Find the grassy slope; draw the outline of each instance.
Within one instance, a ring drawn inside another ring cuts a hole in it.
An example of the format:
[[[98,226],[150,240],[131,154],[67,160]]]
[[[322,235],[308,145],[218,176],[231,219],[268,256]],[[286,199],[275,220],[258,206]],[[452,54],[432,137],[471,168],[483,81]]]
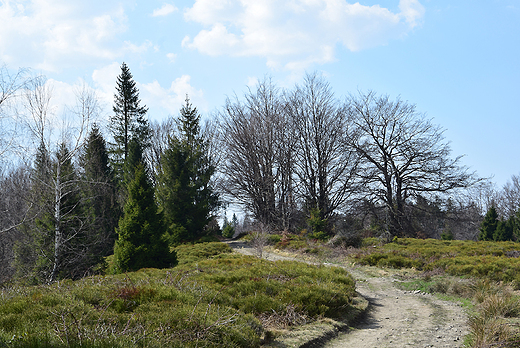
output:
[[[9,286],[0,290],[0,347],[125,347],[129,346],[148,347],[258,347],[267,329],[302,323],[322,317],[335,318],[343,317],[352,311],[352,300],[355,295],[354,279],[344,270],[339,268],[321,267],[288,261],[270,262],[251,257],[229,254],[229,250],[217,242],[178,249],[180,266],[166,270],[146,269],[128,274],[90,277],[77,281],[62,281],[46,286]]]
[[[415,268],[427,271],[433,271],[438,270],[454,276],[469,276],[497,281],[513,282],[520,288],[520,258],[516,257],[520,254],[520,244],[515,242],[451,241],[446,241],[430,239],[425,240],[415,239],[400,239],[397,241],[380,246],[376,245],[363,249],[353,255],[356,262],[380,267],[407,268]]]

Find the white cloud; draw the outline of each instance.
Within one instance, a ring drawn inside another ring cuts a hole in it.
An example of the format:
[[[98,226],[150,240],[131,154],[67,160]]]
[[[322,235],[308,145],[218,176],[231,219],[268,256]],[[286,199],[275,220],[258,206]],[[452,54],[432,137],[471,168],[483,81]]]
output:
[[[187,95],[188,95],[193,105],[198,108],[199,111],[207,111],[208,108],[207,103],[204,99],[204,95],[202,90],[198,90],[190,84],[191,77],[188,75],[184,75],[171,82],[169,88],[163,88],[157,80],[146,84],[138,84],[142,97],[143,103],[150,107],[150,111],[149,113],[151,117],[173,115],[177,115],[180,109],[184,103]],[[151,109],[159,110],[160,109],[164,110],[164,115],[159,115]],[[164,117],[158,117],[162,119]]]
[[[154,47],[154,46],[151,41],[147,40],[146,41],[141,44],[142,45],[137,45],[129,41],[125,41],[124,44],[123,49],[128,52],[133,53],[142,53],[146,52],[150,48],[154,48],[154,52],[158,50],[158,47]]]
[[[100,100],[107,112],[111,111],[111,107],[112,103],[113,105],[116,82],[117,77],[121,72],[120,64],[116,62],[111,63],[111,64],[94,71],[92,75],[92,78],[94,85],[93,87],[97,90],[97,94]]]
[[[418,0],[400,0],[399,7],[401,11],[401,14],[406,20],[412,28],[418,25],[420,21],[424,15],[425,11],[424,7],[420,4]]]
[[[167,53],[166,55],[168,59],[169,59],[171,63],[174,63],[177,57],[177,54],[173,53]]]
[[[164,16],[166,16],[178,10],[174,5],[166,3],[164,3],[162,7],[154,10],[152,14],[153,17]]]
[[[342,0],[293,0],[284,2],[272,0],[261,1],[253,0],[196,0],[195,4],[184,12],[185,20],[196,22],[206,27],[192,38],[186,36],[182,43],[184,47],[195,49],[207,55],[258,56],[266,57],[268,66],[275,68],[301,69],[315,63],[333,62],[335,46],[340,43],[352,52],[386,44],[391,40],[402,37],[419,24],[424,15],[424,7],[416,0],[399,0],[399,13],[395,13],[378,5],[368,6],[357,3],[352,4]]]
[[[119,36],[127,30],[127,19],[122,6],[114,1],[103,1],[103,6],[99,6],[100,1],[86,2],[59,0],[15,0],[13,1],[3,1],[0,10],[0,59],[9,64],[28,66],[50,71],[59,71],[62,67],[91,59],[114,59],[121,54],[120,44],[116,43]]]

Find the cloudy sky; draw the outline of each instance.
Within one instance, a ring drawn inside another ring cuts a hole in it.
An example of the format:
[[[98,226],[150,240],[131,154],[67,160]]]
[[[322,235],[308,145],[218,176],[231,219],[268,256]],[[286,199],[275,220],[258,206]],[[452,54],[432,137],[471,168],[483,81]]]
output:
[[[61,105],[71,99],[72,89],[84,81],[97,90],[104,103],[106,117],[110,110],[121,63],[126,61],[137,82],[143,103],[148,106],[150,119],[161,120],[172,114],[176,115],[187,93],[204,117],[209,117],[224,104],[226,96],[239,95],[268,74],[281,87],[294,87],[306,72],[318,71],[326,76],[339,99],[358,90],[370,90],[407,100],[445,129],[445,136],[451,143],[454,155],[465,155],[464,162],[482,176],[494,176],[493,181],[502,186],[513,174],[520,175],[520,107],[520,2],[516,0],[370,0],[355,2],[348,0],[173,0],[162,1],[66,0],[0,0],[0,64],[6,64],[10,69],[31,68],[33,72],[45,75],[53,86],[54,103]]]

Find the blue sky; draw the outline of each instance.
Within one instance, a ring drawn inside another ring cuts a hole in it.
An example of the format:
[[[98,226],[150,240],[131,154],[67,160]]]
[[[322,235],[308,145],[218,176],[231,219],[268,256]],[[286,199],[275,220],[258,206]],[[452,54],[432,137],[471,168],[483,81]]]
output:
[[[494,176],[493,181],[501,186],[513,175],[519,175],[520,151],[518,144],[520,123],[520,0],[435,1],[431,0],[382,0],[351,2],[344,0],[242,0],[148,1],[0,0],[0,61],[12,69],[27,67],[46,76],[53,87],[54,105],[62,105],[71,100],[73,87],[85,81],[97,91],[105,106],[105,119],[110,112],[117,74],[123,61],[128,64],[138,84],[143,102],[148,106],[150,119],[160,120],[177,113],[187,93],[204,117],[209,117],[225,103],[226,96],[239,95],[267,74],[280,86],[290,88],[301,81],[305,72],[319,71],[325,75],[339,99],[358,90],[370,90],[407,100],[445,129],[455,155],[465,155],[463,162],[482,176]]]

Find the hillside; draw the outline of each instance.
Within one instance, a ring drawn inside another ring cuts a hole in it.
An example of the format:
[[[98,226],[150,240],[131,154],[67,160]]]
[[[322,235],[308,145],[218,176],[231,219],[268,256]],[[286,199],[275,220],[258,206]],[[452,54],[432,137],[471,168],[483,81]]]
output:
[[[310,265],[293,261],[268,261],[249,256],[233,254],[228,246],[218,243],[207,243],[184,248],[178,251],[180,265],[170,270],[145,269],[120,275],[94,276],[75,281],[63,280],[50,285],[26,286],[15,284],[4,287],[0,293],[0,346],[15,347],[250,347],[259,346],[263,340],[270,340],[277,329],[313,322],[320,318],[342,318],[353,312],[352,303],[356,296],[354,279],[344,269]]]

